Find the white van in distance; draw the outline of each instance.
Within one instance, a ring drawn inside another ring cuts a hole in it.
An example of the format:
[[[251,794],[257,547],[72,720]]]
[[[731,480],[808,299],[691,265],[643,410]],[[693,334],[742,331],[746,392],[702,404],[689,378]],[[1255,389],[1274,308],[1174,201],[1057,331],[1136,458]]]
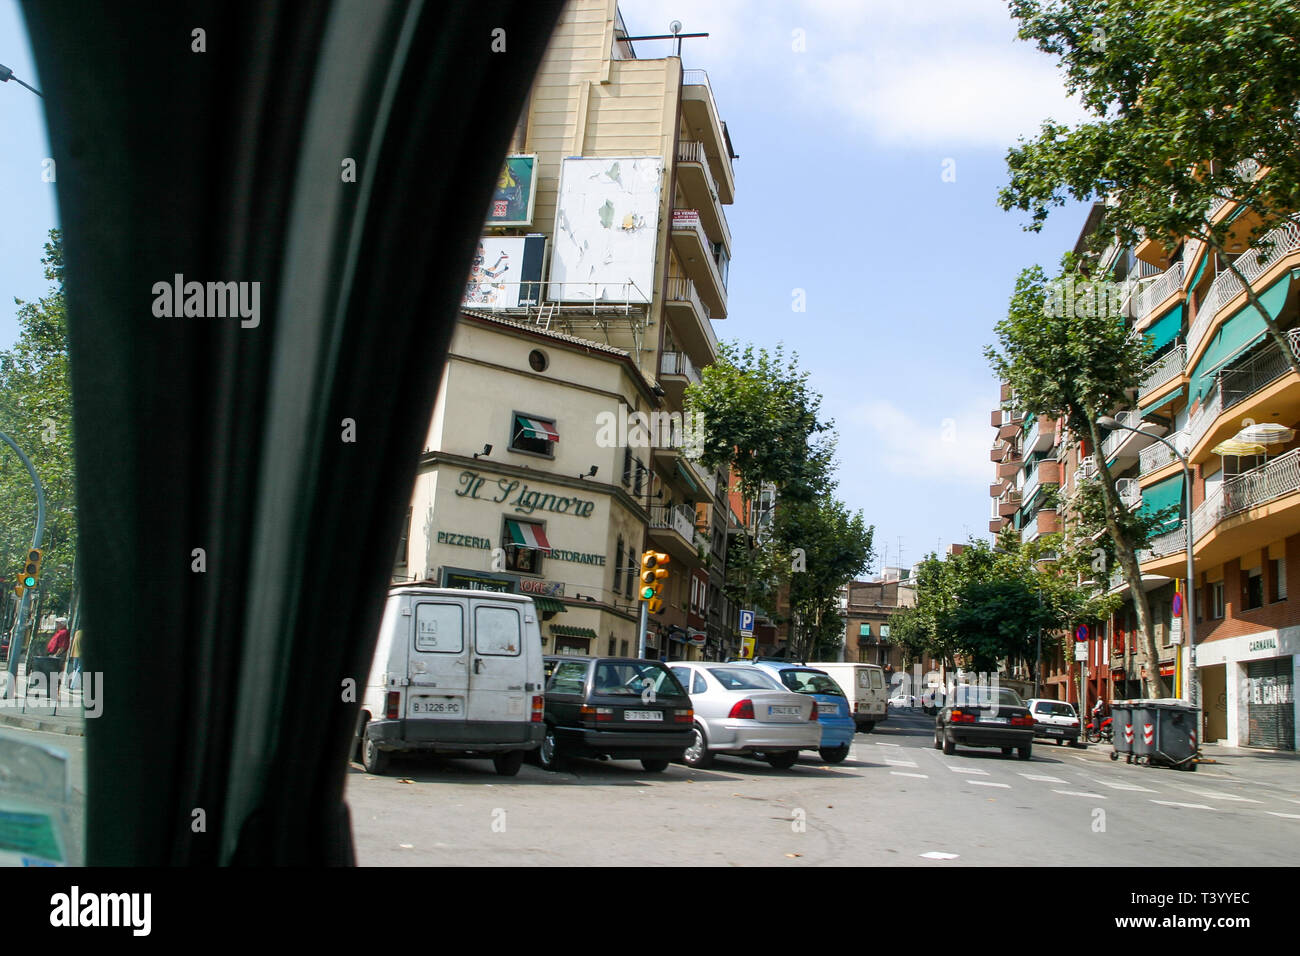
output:
[[[412,752],[491,757],[499,774],[511,776],[518,772],[527,751],[538,748],[543,735],[543,673],[541,637],[536,606],[527,595],[440,588],[419,583],[391,587],[357,725],[357,751],[367,773],[382,774],[392,753]]]
[[[833,678],[845,692],[857,729],[862,732],[870,732],[876,724],[885,721],[888,716],[888,693],[882,669],[879,665],[851,662],[808,662],[807,666],[823,670]]]

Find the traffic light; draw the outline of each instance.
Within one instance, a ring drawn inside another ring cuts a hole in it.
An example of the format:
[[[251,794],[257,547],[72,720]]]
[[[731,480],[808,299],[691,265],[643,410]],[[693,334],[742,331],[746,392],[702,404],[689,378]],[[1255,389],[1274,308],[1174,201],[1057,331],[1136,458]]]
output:
[[[669,574],[667,567],[671,558],[666,554],[648,550],[641,555],[641,583],[638,594],[639,599],[647,602],[647,612],[653,614],[661,613],[665,605],[661,595],[665,580]]]
[[[28,551],[24,568],[19,580],[19,595],[24,590],[35,587],[39,578],[40,570],[43,554],[42,549],[33,548]]]

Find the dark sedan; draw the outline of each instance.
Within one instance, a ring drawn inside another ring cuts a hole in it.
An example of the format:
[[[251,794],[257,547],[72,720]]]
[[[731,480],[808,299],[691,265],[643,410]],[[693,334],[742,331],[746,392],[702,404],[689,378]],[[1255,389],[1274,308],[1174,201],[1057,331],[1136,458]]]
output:
[[[541,768],[558,771],[567,757],[640,760],[645,771],[663,771],[671,761],[681,760],[694,735],[694,713],[689,696],[669,670],[658,662],[640,659],[564,656],[543,658],[546,677],[544,711],[545,730],[543,740],[535,755]]]
[[[934,747],[949,755],[955,753],[957,746],[984,747],[999,747],[1004,756],[1016,751],[1021,760],[1030,760],[1034,735],[1034,717],[1017,694],[1011,688],[970,685],[956,687],[950,698],[951,702],[940,710],[936,718]]]

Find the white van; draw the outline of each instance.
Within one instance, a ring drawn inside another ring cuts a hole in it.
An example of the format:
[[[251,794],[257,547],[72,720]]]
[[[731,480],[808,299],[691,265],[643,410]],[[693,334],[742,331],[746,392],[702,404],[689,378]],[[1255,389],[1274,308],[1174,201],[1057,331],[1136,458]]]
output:
[[[888,692],[882,668],[878,665],[853,662],[808,662],[807,666],[826,671],[840,686],[847,696],[857,729],[863,732],[870,732],[877,723],[885,721],[888,716]]]
[[[538,748],[544,732],[543,672],[541,637],[535,604],[527,595],[443,588],[417,584],[395,586],[390,591],[357,725],[357,751],[364,768],[371,773],[384,773],[391,753],[415,751],[452,755],[492,757],[499,775],[516,775],[527,751]]]

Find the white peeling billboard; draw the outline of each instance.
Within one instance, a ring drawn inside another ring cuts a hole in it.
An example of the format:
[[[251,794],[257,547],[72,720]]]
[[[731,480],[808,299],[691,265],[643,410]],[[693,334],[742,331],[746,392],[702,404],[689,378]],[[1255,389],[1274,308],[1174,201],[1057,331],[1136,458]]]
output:
[[[549,298],[561,301],[649,302],[652,293],[663,167],[662,157],[600,158],[571,157],[563,160],[557,202],[556,226],[552,241]]]

